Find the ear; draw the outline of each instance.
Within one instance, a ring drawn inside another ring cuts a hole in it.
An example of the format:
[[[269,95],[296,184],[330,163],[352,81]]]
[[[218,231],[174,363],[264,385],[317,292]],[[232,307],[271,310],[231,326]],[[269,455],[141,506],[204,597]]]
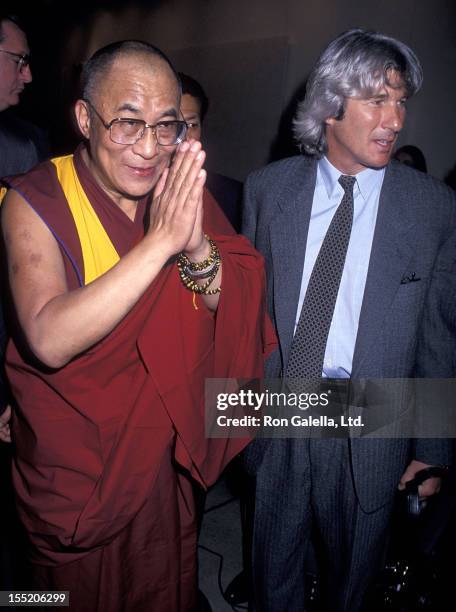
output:
[[[77,123],[80,131],[85,138],[89,140],[90,134],[90,115],[87,103],[84,100],[80,99],[76,102],[74,110]]]
[[[334,117],[330,117],[325,120],[325,125],[328,126],[334,125],[334,123],[338,120]]]

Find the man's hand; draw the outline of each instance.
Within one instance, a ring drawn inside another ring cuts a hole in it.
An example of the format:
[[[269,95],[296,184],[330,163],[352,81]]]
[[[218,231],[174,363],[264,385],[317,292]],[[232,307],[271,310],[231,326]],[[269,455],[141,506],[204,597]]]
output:
[[[399,483],[398,488],[400,490],[404,490],[406,483],[414,478],[416,473],[421,470],[432,466],[416,460],[412,460],[402,476]],[[441,478],[435,477],[431,477],[418,487],[418,490],[420,499],[424,499],[439,492],[441,485]]]
[[[9,422],[11,417],[11,408],[8,404],[5,410],[0,416],[0,440],[7,443],[11,443],[11,435]]]
[[[202,168],[205,156],[198,141],[182,143],[177,151],[171,166],[164,172],[155,189],[148,235],[162,243],[168,256],[174,255],[182,251],[198,251],[204,249],[205,241],[202,228],[202,202],[203,190],[206,174]]]

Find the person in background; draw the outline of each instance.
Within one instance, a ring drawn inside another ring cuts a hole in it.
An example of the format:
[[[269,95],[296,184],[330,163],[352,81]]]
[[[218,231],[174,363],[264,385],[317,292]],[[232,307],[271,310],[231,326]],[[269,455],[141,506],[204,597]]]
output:
[[[154,46],[140,41],[121,41],[98,50],[83,68],[83,96],[75,104],[75,116],[84,141],[73,155],[55,158],[8,182],[9,189],[2,206],[2,228],[6,251],[9,282],[16,318],[7,352],[7,370],[15,402],[12,431],[15,444],[13,476],[19,514],[30,537],[33,572],[32,590],[69,590],[72,610],[167,610],[175,612],[193,611],[196,597],[196,530],[192,482],[207,488],[248,441],[205,437],[204,388],[206,378],[261,377],[263,352],[274,338],[265,316],[263,271],[260,257],[245,238],[236,235],[218,208],[203,200],[205,154],[198,141],[185,141],[186,125],[180,118],[180,89],[177,74],[166,56]]]
[[[48,151],[48,143],[43,131],[32,124],[21,119],[14,114],[14,108],[20,103],[20,96],[26,85],[32,81],[29,46],[25,32],[18,17],[0,12],[0,179],[7,176],[22,173],[30,169],[40,161],[46,158]],[[11,410],[8,404],[8,390],[2,373],[0,373],[0,441],[10,442],[9,421]],[[2,311],[0,309],[0,357],[2,365],[7,337],[4,324]]]
[[[19,104],[20,96],[24,89],[32,80],[32,75],[30,65],[30,52],[25,32],[17,17],[0,13],[0,163],[0,178],[27,171],[48,155],[48,144],[44,132],[32,124],[21,119],[14,114],[13,108]]]
[[[411,167],[422,172],[427,173],[427,166],[425,158],[423,152],[417,147],[413,145],[404,145],[397,150],[394,155],[394,159]]]
[[[24,123],[6,112],[9,108],[18,104],[20,95],[27,83],[31,82],[32,78],[29,62],[29,49],[26,35],[15,16],[0,13],[0,179],[8,174],[14,174],[27,170],[38,162],[38,158],[36,148],[24,130]],[[4,442],[10,442],[9,420],[11,413],[11,409],[8,403],[6,383],[2,371],[0,377],[0,440]],[[0,309],[0,356],[2,369],[7,336],[4,324],[2,311]]]
[[[203,122],[209,108],[209,100],[201,84],[192,77],[179,71],[179,76],[182,86],[181,113],[188,126],[187,137],[202,141]],[[237,233],[240,231],[241,221],[242,189],[242,183],[229,177],[216,173],[208,171],[205,187],[215,199]]]
[[[48,151],[47,138],[42,130],[17,116],[15,111],[25,87],[32,81],[29,46],[24,28],[17,16],[0,11],[0,178],[24,172],[30,169],[40,161],[46,158]],[[9,526],[0,542],[0,589],[12,589],[17,582],[17,573],[23,572],[19,530],[17,523],[10,480],[10,452],[5,448],[0,448],[0,466],[2,486],[2,501],[0,505],[0,517],[1,523]],[[3,291],[0,303],[0,444],[11,442],[10,424],[11,410],[9,391],[3,369],[5,348],[8,339],[3,316]],[[0,202],[2,195],[2,189],[0,183]]]
[[[405,379],[440,375],[432,353],[455,354],[455,342],[440,314],[433,276],[445,270],[451,296],[455,286],[454,245],[456,229],[456,197],[444,184],[405,165],[390,162],[396,140],[405,122],[407,99],[421,89],[422,68],[414,52],[404,43],[379,33],[354,29],[340,35],[323,51],[308,80],[306,96],[298,108],[294,124],[295,136],[306,154],[279,161],[248,176],[245,187],[243,232],[266,258],[270,313],[277,330],[280,348],[268,360],[266,372],[270,379],[282,377],[293,387],[297,379],[316,380],[325,388],[333,378],[342,395],[341,406],[350,401],[343,391],[360,379]],[[305,560],[313,532],[317,551],[323,610],[331,612],[358,612],[383,559],[396,491],[429,466],[447,466],[453,460],[450,440],[411,437],[369,438],[355,433],[335,438],[330,429],[324,438],[317,434],[300,439],[255,439],[245,452],[245,466],[252,478],[255,492],[253,544],[254,609],[258,612],[297,612],[305,609]],[[440,478],[431,478],[419,487],[422,499],[439,491]],[[432,323],[426,327],[428,336],[416,350],[424,318]],[[370,403],[362,398],[357,410],[368,420]]]

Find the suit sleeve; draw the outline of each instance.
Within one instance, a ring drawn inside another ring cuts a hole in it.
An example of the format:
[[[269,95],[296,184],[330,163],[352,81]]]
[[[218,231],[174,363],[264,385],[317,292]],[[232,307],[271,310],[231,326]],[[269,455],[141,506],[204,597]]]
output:
[[[256,239],[257,218],[255,184],[251,176],[249,176],[244,185],[243,205],[242,224],[242,234],[248,238],[253,245],[255,245]]]
[[[420,378],[436,378],[445,379],[456,378],[456,230],[454,230],[441,248],[438,256],[431,280],[418,341],[416,375]],[[415,459],[431,464],[452,464],[455,447],[455,440],[450,440],[418,438],[415,443]],[[417,399],[417,404],[427,418],[432,418],[432,406],[436,402],[442,403],[444,395],[437,392],[434,384],[428,394],[425,390]],[[454,417],[449,410],[446,415],[454,421]],[[444,406],[443,415],[448,407]]]
[[[243,208],[242,225],[242,233],[255,247],[257,240],[258,218],[259,213],[256,187],[261,181],[255,180],[255,176],[250,175],[244,184]],[[242,453],[242,463],[246,473],[251,476],[255,476],[261,465],[266,451],[270,443],[270,439],[266,438],[255,438]],[[266,365],[272,359],[277,358],[277,345],[267,358]],[[272,329],[272,324],[268,316],[267,321],[268,326]]]

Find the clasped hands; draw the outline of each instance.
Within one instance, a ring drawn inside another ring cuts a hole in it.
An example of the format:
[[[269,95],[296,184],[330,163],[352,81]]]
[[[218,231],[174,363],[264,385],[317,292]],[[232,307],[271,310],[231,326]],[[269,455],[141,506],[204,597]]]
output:
[[[202,168],[205,158],[205,154],[199,141],[190,141],[181,143],[176,152],[170,167],[165,169],[155,188],[150,214],[150,223],[148,235],[153,235],[163,246],[168,257],[184,252],[191,261],[203,261],[211,251],[203,231],[203,189],[206,178],[206,172]]]

